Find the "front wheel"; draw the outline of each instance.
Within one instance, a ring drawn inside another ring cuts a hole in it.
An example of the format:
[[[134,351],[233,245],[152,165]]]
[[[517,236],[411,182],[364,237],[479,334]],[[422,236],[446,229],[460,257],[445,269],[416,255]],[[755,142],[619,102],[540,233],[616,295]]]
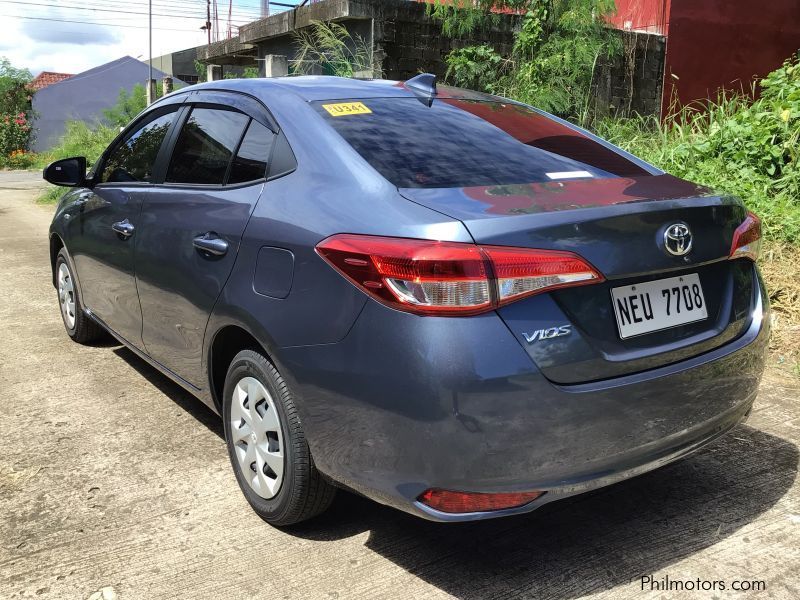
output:
[[[232,466],[239,486],[255,512],[271,525],[287,526],[313,517],[324,511],[333,500],[335,488],[324,479],[314,465],[290,391],[277,369],[262,355],[252,350],[244,350],[235,356],[228,370],[224,387],[223,414],[226,442]]]
[[[75,280],[70,260],[65,248],[61,248],[57,256],[55,268],[58,296],[62,319],[67,333],[73,341],[83,344],[87,344],[102,338],[105,334],[102,327],[85,314],[78,289]]]

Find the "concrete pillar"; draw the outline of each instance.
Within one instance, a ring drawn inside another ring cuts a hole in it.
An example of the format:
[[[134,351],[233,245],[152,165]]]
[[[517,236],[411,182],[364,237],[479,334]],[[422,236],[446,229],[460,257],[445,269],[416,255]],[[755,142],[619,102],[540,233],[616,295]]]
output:
[[[282,55],[266,55],[263,59],[263,76],[268,78],[275,77],[288,76],[288,60],[286,56]]]
[[[165,76],[162,81],[163,95],[167,95],[173,91],[173,77]]]
[[[207,67],[207,81],[214,81],[221,80],[223,75],[221,65],[213,65],[209,64]]]
[[[148,79],[146,85],[146,101],[147,105],[151,104],[155,101],[156,97],[156,79]]]

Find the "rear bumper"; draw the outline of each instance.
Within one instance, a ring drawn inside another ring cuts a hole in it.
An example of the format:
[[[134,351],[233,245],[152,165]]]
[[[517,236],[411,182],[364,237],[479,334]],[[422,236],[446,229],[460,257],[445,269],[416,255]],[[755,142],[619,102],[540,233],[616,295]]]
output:
[[[545,379],[496,313],[458,319],[415,317],[369,301],[348,336],[338,344],[282,349],[279,360],[302,400],[301,415],[317,467],[332,479],[378,501],[432,520],[453,521],[482,519],[530,511],[546,503],[623,480],[686,456],[739,423],[750,412],[763,370],[769,331],[765,295],[759,288],[749,328],[738,339],[715,350],[675,364],[641,373],[589,384],[559,386]],[[415,501],[419,494],[430,487],[475,492],[547,491],[542,497],[525,506],[508,510],[454,515],[438,512]]]

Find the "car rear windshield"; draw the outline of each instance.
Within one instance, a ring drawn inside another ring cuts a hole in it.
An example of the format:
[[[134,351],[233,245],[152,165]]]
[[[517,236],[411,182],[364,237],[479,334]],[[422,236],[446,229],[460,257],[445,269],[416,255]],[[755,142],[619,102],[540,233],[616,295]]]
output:
[[[623,156],[586,136],[535,111],[517,104],[437,97],[430,107],[414,98],[371,98],[362,100],[313,102],[316,109],[337,132],[365,159],[388,180],[400,188],[464,187],[531,183],[580,178],[605,178],[649,175],[647,171]]]

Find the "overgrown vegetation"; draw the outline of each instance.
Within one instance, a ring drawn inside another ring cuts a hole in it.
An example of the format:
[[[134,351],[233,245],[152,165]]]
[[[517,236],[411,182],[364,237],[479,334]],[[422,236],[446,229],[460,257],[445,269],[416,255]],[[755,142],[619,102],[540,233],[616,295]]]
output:
[[[351,77],[364,73],[377,77],[379,76],[379,66],[375,61],[370,43],[357,35],[353,36],[341,25],[333,22],[324,22],[314,21],[309,28],[298,30],[293,34],[297,52],[295,59],[290,63],[295,74],[310,74],[318,72],[328,75]]]
[[[32,79],[30,70],[15,68],[7,58],[0,57],[0,167],[19,168],[27,168],[30,158],[27,152],[32,133],[30,122],[32,92],[27,88]]]
[[[478,0],[477,5],[470,0],[440,1],[428,10],[433,16],[441,21],[445,34],[464,36],[478,28],[494,25],[499,18],[498,10],[512,11],[523,14],[511,56],[501,56],[489,45],[470,46],[454,50],[447,57],[448,70],[447,77],[457,85],[516,99],[584,125],[591,123],[593,116],[589,106],[593,79],[598,63],[611,59],[622,51],[622,43],[618,34],[606,26],[605,17],[613,13],[615,6],[614,0]]]
[[[596,129],[599,134],[636,155],[677,176],[703,183],[721,191],[741,196],[752,210],[761,215],[767,238],[800,245],[800,57],[793,57],[761,82],[761,98],[754,101],[747,96],[720,93],[716,102],[707,102],[685,107],[663,122],[654,117],[607,120],[597,124]]]
[[[774,314],[772,345],[779,362],[788,363],[800,375],[800,54],[790,59],[760,82],[761,98],[754,101],[748,96],[720,94],[717,101],[684,107],[662,123],[658,119],[642,117],[602,121],[596,128],[599,134],[636,155],[677,176],[709,185],[715,189],[741,197],[750,209],[761,217],[767,244],[760,263],[770,292]]]

